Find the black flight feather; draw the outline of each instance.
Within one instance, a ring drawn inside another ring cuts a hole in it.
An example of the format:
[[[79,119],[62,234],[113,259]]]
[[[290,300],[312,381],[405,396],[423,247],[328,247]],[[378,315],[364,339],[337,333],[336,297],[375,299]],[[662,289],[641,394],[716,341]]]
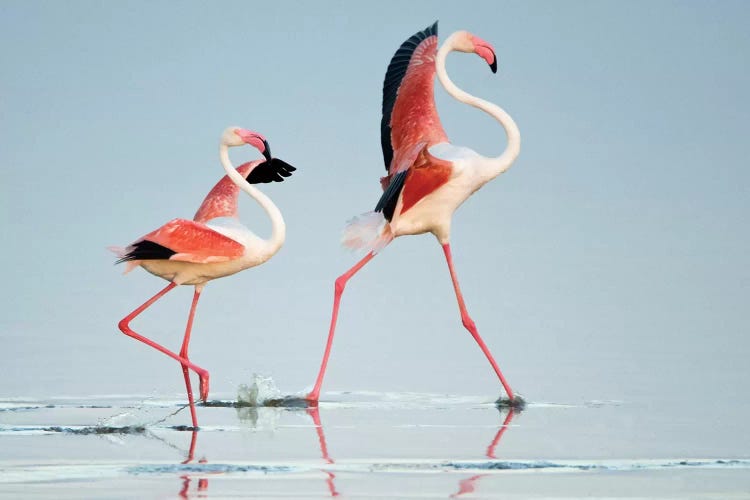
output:
[[[126,254],[116,261],[116,264],[136,260],[166,260],[176,253],[175,251],[151,241],[145,240],[141,240],[129,246]]]
[[[403,171],[394,175],[391,179],[390,183],[381,196],[375,208],[375,212],[382,212],[384,216],[389,222],[392,220],[399,196],[403,188],[405,178],[408,171]]]

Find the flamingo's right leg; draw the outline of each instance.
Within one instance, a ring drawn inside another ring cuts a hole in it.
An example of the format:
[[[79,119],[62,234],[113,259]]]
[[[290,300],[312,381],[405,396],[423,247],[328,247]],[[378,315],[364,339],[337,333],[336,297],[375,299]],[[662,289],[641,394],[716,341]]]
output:
[[[325,350],[318,376],[313,390],[307,395],[306,400],[313,402],[318,401],[321,388],[331,350],[337,319],[341,296],[349,279],[374,257],[375,253],[371,251],[361,260],[345,273],[336,279],[335,284],[335,292],[332,316]]]
[[[201,378],[206,380],[206,387],[208,382],[208,372],[204,369],[194,364],[188,360],[178,355],[155,342],[137,333],[130,328],[129,323],[131,321],[177,285],[171,281],[167,286],[120,321],[118,324],[119,329],[125,334],[139,341],[144,343],[178,361],[182,365],[194,370]],[[197,422],[194,418],[192,426],[197,426]]]
[[[511,405],[523,406],[523,399],[516,398],[510,386],[501,371],[490,351],[481,337],[472,318],[469,315],[460,288],[453,262],[451,250],[449,243],[444,243],[442,246],[453,284],[459,307],[463,325],[470,333],[487,358],[498,377],[509,399]]]

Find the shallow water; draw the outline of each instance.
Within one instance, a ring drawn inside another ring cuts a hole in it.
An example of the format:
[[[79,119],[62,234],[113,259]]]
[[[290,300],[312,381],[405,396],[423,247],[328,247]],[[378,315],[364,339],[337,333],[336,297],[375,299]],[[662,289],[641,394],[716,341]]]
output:
[[[521,413],[496,409],[490,396],[362,392],[326,393],[318,407],[251,407],[227,395],[198,408],[200,431],[190,431],[189,413],[181,399],[130,395],[106,395],[87,398],[11,398],[0,401],[0,494],[7,497],[79,498],[83,495],[109,498],[232,497],[326,498],[332,496],[378,498],[439,498],[463,496],[474,498],[575,498],[585,496],[612,498],[750,498],[750,458],[745,437],[722,440],[711,432],[703,413],[686,411],[683,418],[663,418],[663,413],[619,401],[591,401],[578,404],[532,403]]]

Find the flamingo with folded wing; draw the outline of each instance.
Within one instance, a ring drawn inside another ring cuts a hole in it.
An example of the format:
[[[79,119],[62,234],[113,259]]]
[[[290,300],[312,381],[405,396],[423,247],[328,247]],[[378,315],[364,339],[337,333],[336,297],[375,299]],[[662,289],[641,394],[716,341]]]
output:
[[[265,262],[279,250],[285,241],[285,225],[281,212],[271,200],[253,185],[259,183],[278,182],[291,175],[295,168],[283,161],[272,157],[269,144],[261,134],[237,127],[228,127],[222,135],[220,142],[220,160],[226,174],[208,194],[192,220],[174,219],[137,240],[126,248],[114,249],[119,257],[117,263],[127,263],[126,273],[138,266],[170,282],[167,286],[120,321],[118,326],[122,332],[156,349],[179,362],[182,366],[190,408],[193,427],[198,427],[189,373],[189,369],[197,373],[200,381],[200,398],[206,401],[209,389],[209,372],[189,360],[188,348],[196,307],[203,288],[208,281],[230,275]],[[135,332],[128,326],[131,321],[177,285],[194,285],[194,293],[181,349],[178,354]],[[237,199],[240,188],[255,199],[272,221],[271,239],[265,240],[257,236],[237,220]],[[229,158],[229,148],[247,144],[253,146],[266,157],[264,161],[258,160],[246,163],[235,169]]]

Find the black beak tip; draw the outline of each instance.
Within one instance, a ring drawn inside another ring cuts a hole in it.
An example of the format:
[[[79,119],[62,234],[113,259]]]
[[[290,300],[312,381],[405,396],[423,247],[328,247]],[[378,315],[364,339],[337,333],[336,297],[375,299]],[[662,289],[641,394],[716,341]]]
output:
[[[266,140],[263,141],[264,146],[264,150],[263,154],[266,159],[266,160],[271,161],[272,157],[271,155],[270,146]]]
[[[497,73],[497,60],[496,55],[494,58],[493,56],[493,61],[490,65],[490,68],[493,74]]]

